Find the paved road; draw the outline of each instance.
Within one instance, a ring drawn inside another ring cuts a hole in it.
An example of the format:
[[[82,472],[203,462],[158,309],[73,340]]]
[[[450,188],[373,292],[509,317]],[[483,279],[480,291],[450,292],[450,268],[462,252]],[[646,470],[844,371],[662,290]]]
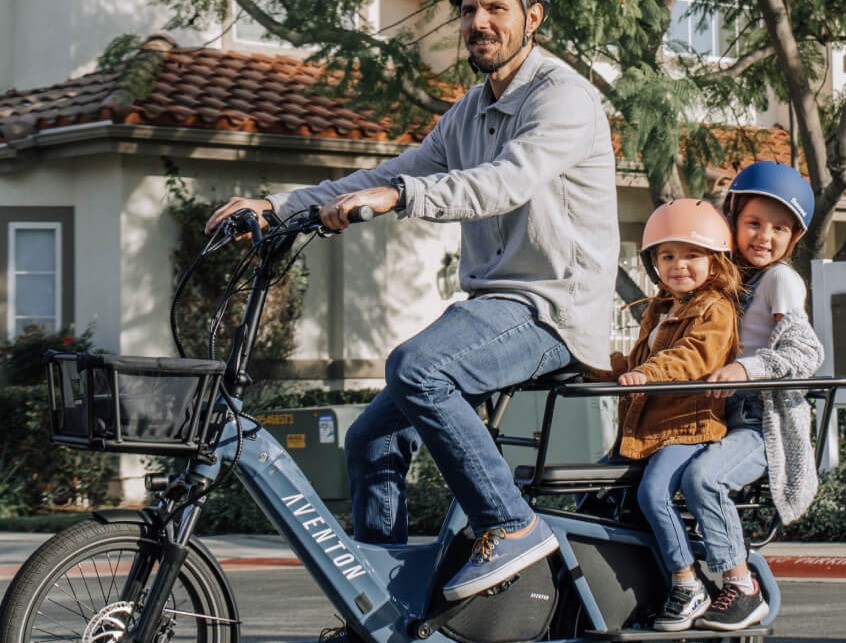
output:
[[[333,608],[304,569],[299,565],[285,542],[279,536],[229,536],[203,539],[223,563],[235,591],[243,621],[243,643],[277,643],[314,640],[323,627],[334,625]],[[773,627],[772,643],[830,643],[846,639],[846,545],[816,545],[812,547],[775,543],[763,551],[780,580],[783,596],[782,612]],[[0,595],[4,594],[10,578],[17,566],[46,536],[41,535],[0,533]]]

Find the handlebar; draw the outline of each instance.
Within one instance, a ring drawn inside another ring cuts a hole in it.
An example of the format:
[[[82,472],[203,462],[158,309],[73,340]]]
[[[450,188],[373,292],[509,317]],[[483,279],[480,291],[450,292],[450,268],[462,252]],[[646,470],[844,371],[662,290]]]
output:
[[[263,237],[263,234],[257,213],[249,208],[243,208],[236,211],[220,223],[220,231],[224,240],[232,239],[240,235],[250,233],[254,245],[260,244]],[[296,231],[314,231],[328,233],[335,233],[322,227],[320,216],[320,205],[311,205],[306,216],[301,218],[296,227]],[[377,215],[370,205],[362,205],[351,210],[348,214],[349,223],[358,223],[370,221]],[[287,227],[272,210],[264,210],[261,216],[274,228],[283,228]]]
[[[348,213],[348,221],[351,223],[360,223],[372,220],[377,215],[369,205],[362,205],[362,206],[354,208]],[[314,223],[319,224],[320,222],[320,215],[319,217],[320,206],[316,205],[312,205],[309,209],[309,220]]]

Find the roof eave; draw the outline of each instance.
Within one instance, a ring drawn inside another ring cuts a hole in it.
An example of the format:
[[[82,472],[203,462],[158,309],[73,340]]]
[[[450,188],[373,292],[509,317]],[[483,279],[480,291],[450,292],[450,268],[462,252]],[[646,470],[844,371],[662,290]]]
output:
[[[116,124],[111,121],[101,121],[38,131],[26,137],[0,144],[0,172],[10,172],[35,159],[39,161],[111,153],[150,156],[168,156],[207,160],[276,163],[316,164],[321,166],[344,168],[374,166],[383,160],[397,155],[413,145],[371,140],[300,136],[270,133],[218,130],[154,125]]]

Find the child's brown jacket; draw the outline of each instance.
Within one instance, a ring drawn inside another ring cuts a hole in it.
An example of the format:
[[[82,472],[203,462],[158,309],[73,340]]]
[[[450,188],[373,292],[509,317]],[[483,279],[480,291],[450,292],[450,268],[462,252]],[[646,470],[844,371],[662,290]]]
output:
[[[722,294],[709,290],[696,295],[663,322],[657,332],[652,350],[647,345],[648,336],[659,321],[659,315],[670,308],[672,301],[654,300],[644,315],[638,340],[627,358],[618,352],[611,356],[612,372],[601,372],[602,379],[615,379],[624,372],[637,371],[647,376],[649,382],[693,381],[703,379],[732,360],[737,342],[737,314],[733,302]],[[614,452],[629,458],[642,459],[668,444],[687,444],[716,441],[725,436],[724,400],[708,397],[703,394],[672,395],[622,396],[619,405],[619,430]]]

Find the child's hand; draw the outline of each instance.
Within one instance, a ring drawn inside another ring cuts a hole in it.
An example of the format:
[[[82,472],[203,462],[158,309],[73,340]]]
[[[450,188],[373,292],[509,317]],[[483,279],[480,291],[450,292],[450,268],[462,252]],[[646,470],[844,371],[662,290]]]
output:
[[[618,377],[618,383],[621,385],[642,385],[648,383],[647,377],[642,373],[635,371],[631,371],[624,373]],[[642,397],[645,393],[633,393],[628,395],[634,398]]]
[[[713,372],[707,379],[706,382],[737,382],[748,381],[748,376],[744,367],[739,362],[733,362]],[[733,395],[735,391],[730,389],[722,389],[720,390],[711,390],[706,392],[706,397],[723,398]]]

